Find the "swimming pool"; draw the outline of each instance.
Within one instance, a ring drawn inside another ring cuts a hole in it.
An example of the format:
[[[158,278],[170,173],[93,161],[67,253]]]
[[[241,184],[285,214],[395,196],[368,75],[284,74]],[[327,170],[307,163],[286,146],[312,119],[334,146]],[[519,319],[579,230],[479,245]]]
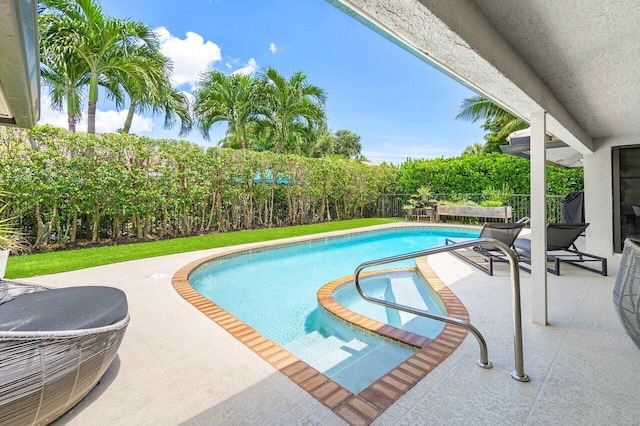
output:
[[[362,333],[336,319],[317,305],[316,292],[324,284],[337,278],[352,274],[356,266],[364,261],[423,249],[444,244],[445,237],[476,237],[477,231],[440,228],[398,228],[388,230],[355,234],[343,237],[318,240],[216,259],[194,270],[188,279],[194,289],[258,331],[263,336],[274,341],[352,392],[357,393],[413,353],[414,349]],[[339,299],[343,297],[353,310],[364,309],[363,315],[375,316],[368,305],[357,306],[360,301],[339,290],[336,295]],[[399,280],[410,281],[415,288],[403,297],[414,297],[423,285],[418,285],[413,275],[405,275]],[[437,335],[443,324],[430,320],[419,318],[432,324],[428,327],[417,326],[424,336],[426,328]],[[405,318],[398,318],[400,326],[418,322]],[[413,261],[407,261],[393,266],[413,266]],[[438,308],[437,301],[431,308]]]

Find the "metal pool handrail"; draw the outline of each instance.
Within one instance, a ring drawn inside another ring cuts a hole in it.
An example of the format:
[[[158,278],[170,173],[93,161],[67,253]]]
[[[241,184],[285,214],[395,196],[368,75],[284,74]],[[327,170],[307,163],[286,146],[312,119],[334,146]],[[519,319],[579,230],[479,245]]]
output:
[[[492,238],[479,238],[446,246],[436,247],[428,249],[366,262],[359,265],[354,272],[354,284],[361,297],[372,303],[424,317],[463,327],[473,334],[477,340],[480,347],[480,357],[476,362],[481,368],[491,368],[492,364],[488,360],[486,341],[480,332],[469,322],[458,318],[436,314],[411,307],[367,296],[362,289],[360,283],[360,274],[366,268],[394,262],[476,246],[480,244],[487,245],[492,245],[504,253],[509,261],[510,267],[512,294],[513,324],[515,370],[510,374],[514,379],[523,382],[529,382],[529,377],[524,372],[522,334],[519,266],[516,255],[507,245],[500,241]]]

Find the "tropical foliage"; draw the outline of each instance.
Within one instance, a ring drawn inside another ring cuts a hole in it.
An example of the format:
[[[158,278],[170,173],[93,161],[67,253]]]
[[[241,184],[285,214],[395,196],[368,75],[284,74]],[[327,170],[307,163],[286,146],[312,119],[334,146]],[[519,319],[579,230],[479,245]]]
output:
[[[494,187],[497,183],[502,186],[507,186],[514,194],[530,194],[530,164],[529,160],[513,156],[494,153],[480,156],[463,156],[451,158],[441,158],[429,160],[411,160],[404,163],[400,166],[399,182],[399,193],[410,194],[416,192],[418,188],[428,183],[435,194],[480,194],[488,188]],[[547,181],[548,195],[565,195],[571,192],[581,190],[584,186],[582,169],[567,169],[554,166],[547,166]]]
[[[186,94],[171,86],[173,63],[161,53],[158,37],[146,23],[108,16],[97,0],[42,0],[40,4],[39,25],[43,84],[48,87],[53,109],[67,112],[69,130],[74,133],[86,102],[88,106],[87,133],[95,133],[96,109],[99,91],[116,104],[116,109],[128,109],[121,131],[128,134],[135,113],[164,116],[164,128],[171,128],[180,121],[180,136],[186,136],[196,125],[205,138],[209,140],[211,128],[218,123],[227,123],[226,135],[218,144],[223,147],[320,157],[336,155],[348,158],[361,158],[359,136],[344,129],[332,134],[327,130],[325,104],[327,96],[323,89],[311,83],[306,75],[299,71],[287,78],[271,66],[254,75],[226,74],[212,68],[201,74],[194,94],[195,100],[192,106]]]
[[[212,125],[222,122],[227,122],[226,138],[221,141],[221,146],[243,149],[247,148],[259,151],[272,151],[278,153],[292,153],[311,157],[316,146],[318,132],[326,127],[326,115],[324,105],[327,97],[324,90],[308,82],[308,77],[301,72],[296,72],[288,79],[273,68],[266,68],[257,75],[226,75],[217,70],[211,69],[201,75],[195,95],[194,114],[203,136],[208,139]]]
[[[96,241],[107,238],[117,240],[124,236],[142,239],[189,235],[196,233],[298,224],[362,217],[378,200],[379,194],[396,191],[397,169],[391,166],[371,167],[352,160],[333,158],[312,159],[295,155],[216,148],[207,149],[185,141],[159,140],[124,134],[74,134],[58,128],[44,126],[33,129],[29,134],[4,132],[0,146],[0,180],[16,195],[9,203],[9,212],[18,218],[20,226],[37,248],[55,242]]]
[[[484,137],[486,142],[482,151],[477,144],[467,148],[464,155],[473,155],[496,152],[501,152],[499,147],[508,143],[506,138],[511,133],[528,127],[529,124],[508,112],[493,102],[482,96],[473,96],[463,100],[456,118],[473,122],[483,120],[482,128],[487,132]]]
[[[45,247],[51,243],[70,243],[124,238],[142,240],[211,232],[311,223],[376,215],[381,194],[420,193],[420,198],[429,198],[434,194],[485,194],[484,199],[498,201],[508,192],[529,194],[529,160],[499,154],[408,161],[398,167],[387,165],[371,166],[336,156],[311,158],[290,154],[203,147],[183,141],[153,139],[125,134],[76,134],[48,126],[41,126],[27,133],[13,129],[0,129],[0,179],[4,190],[16,194],[6,204],[3,217],[15,217],[22,232],[37,247]],[[549,193],[563,195],[583,188],[582,170],[549,167],[547,178]],[[498,181],[502,187],[492,190]]]
[[[141,22],[111,17],[104,12],[100,4],[94,0],[43,0],[39,3],[43,8],[39,21],[42,73],[45,85],[49,87],[54,109],[62,110],[65,100],[70,132],[74,132],[76,123],[81,116],[83,95],[88,91],[88,133],[95,133],[96,109],[99,93],[99,87],[103,87],[119,108],[123,108],[125,100],[124,92],[128,93],[130,102],[128,119],[123,128],[128,131],[134,111],[145,111],[150,108],[154,113],[164,112],[166,126],[173,125],[176,116],[182,120],[181,134],[185,134],[191,126],[187,100],[173,89],[170,84],[171,65],[167,58],[160,54],[158,38],[149,26]]]
[[[225,141],[225,147],[245,148],[249,146],[248,139],[248,128],[255,119],[257,114],[259,98],[258,93],[258,82],[250,75],[226,75],[216,69],[211,69],[201,75],[199,82],[199,87],[195,92],[194,114],[199,127],[206,140],[210,138],[210,130],[213,125],[220,122],[226,122],[228,126]]]
[[[307,77],[301,72],[296,72],[288,79],[273,68],[267,68],[261,72],[261,97],[266,106],[259,111],[259,127],[275,145],[273,151],[277,153],[294,153],[308,156],[312,146],[314,130],[326,127],[326,117],[324,105],[326,100],[326,94],[324,90],[309,83]]]
[[[8,214],[9,208],[8,202],[10,198],[11,194],[0,190],[0,251],[10,250],[16,253],[21,251],[27,247],[27,242],[21,233],[17,228],[16,223],[16,218]]]

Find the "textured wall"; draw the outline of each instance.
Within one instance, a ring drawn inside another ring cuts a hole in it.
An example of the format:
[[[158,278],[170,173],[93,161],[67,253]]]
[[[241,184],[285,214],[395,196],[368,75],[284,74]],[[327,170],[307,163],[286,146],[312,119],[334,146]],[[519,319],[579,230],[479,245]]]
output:
[[[612,217],[613,193],[612,170],[612,159],[611,148],[615,146],[631,145],[640,143],[640,139],[636,136],[628,136],[624,137],[618,137],[598,139],[594,141],[598,147],[595,152],[584,156],[585,202],[585,220],[590,223],[587,235],[587,252],[604,256],[610,256],[613,252],[613,230]]]

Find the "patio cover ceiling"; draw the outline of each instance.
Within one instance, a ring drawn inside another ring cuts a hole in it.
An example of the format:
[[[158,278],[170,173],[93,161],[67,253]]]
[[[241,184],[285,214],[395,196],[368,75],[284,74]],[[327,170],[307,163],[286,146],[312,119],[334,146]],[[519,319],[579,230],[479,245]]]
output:
[[[638,117],[638,100],[640,96],[640,3],[636,0],[605,2],[599,0],[561,1],[502,0],[328,0],[393,41],[527,121],[533,112],[543,110],[548,113],[547,131],[581,153],[591,152],[598,147],[593,138],[640,134],[640,121]]]
[[[0,125],[7,125],[23,127],[32,127],[39,118],[40,104],[40,68],[38,40],[36,0],[0,0]]]

